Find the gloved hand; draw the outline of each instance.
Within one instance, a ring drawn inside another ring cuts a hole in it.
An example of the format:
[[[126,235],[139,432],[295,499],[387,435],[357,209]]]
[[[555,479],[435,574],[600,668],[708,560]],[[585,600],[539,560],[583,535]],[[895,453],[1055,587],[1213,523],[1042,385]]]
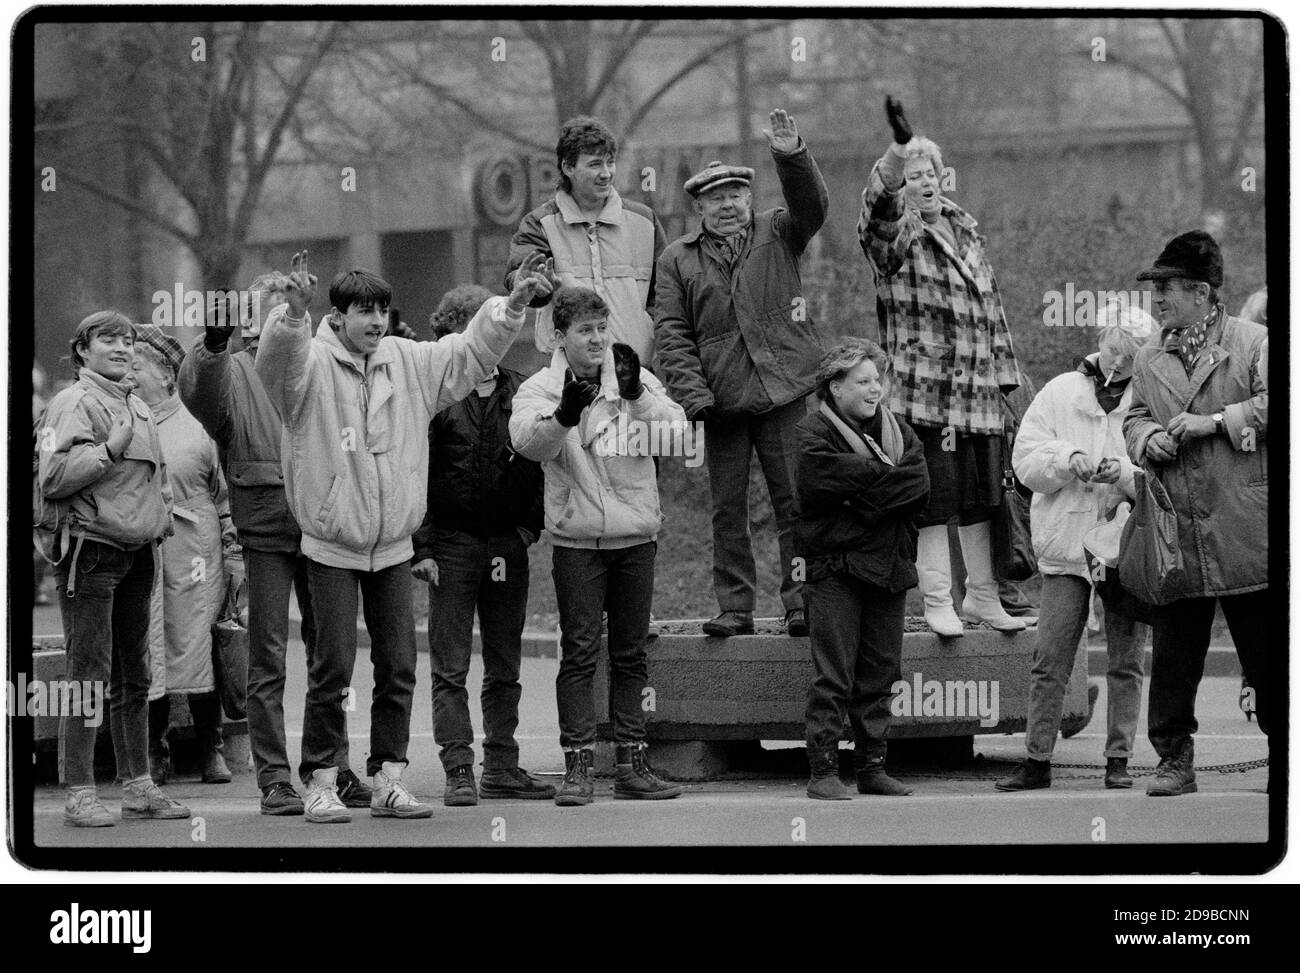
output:
[[[593,383],[577,380],[570,371],[566,369],[565,382],[560,403],[553,415],[561,425],[567,427],[576,426],[580,419],[582,411],[595,400],[598,393],[598,386]]]
[[[613,343],[612,351],[620,396],[628,400],[637,400],[645,389],[640,378],[641,368],[639,358],[635,350],[625,343]]]
[[[901,145],[908,143],[913,137],[913,131],[904,114],[904,107],[901,101],[891,95],[886,97],[885,108],[890,126],[893,132],[895,142]]]

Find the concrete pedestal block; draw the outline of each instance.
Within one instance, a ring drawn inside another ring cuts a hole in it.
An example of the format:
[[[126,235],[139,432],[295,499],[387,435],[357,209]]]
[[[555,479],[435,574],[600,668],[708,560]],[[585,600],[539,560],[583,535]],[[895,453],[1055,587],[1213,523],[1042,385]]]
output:
[[[656,745],[679,741],[803,740],[804,712],[813,672],[808,638],[757,634],[724,639],[695,634],[664,634],[648,644],[648,681],[641,705],[647,716],[647,736]],[[890,731],[890,739],[972,737],[976,734],[1024,732],[1026,724],[1029,679],[1037,636],[1035,627],[1010,635],[982,628],[968,628],[962,639],[942,639],[927,630],[905,633],[900,678],[893,704],[895,716]],[[1063,724],[1075,730],[1089,719],[1086,652],[1077,654],[1063,707]],[[597,713],[607,712],[608,666],[598,665],[594,689]],[[607,722],[599,727],[601,738],[608,739],[611,727]],[[696,765],[705,769],[711,759],[698,758]],[[652,750],[652,761],[668,770]]]

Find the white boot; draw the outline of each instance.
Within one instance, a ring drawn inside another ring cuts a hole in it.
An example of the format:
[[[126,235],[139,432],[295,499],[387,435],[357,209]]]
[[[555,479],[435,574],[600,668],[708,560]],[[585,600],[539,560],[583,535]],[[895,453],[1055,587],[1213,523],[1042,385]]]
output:
[[[944,637],[960,637],[964,635],[964,626],[954,609],[951,592],[951,565],[947,525],[936,525],[919,529],[917,548],[918,585],[923,596],[925,621],[935,633]]]
[[[1000,602],[997,582],[993,575],[991,543],[991,522],[986,521],[978,524],[958,527],[964,562],[967,570],[966,589],[962,610],[967,617],[986,623],[997,630],[1006,632],[1025,630],[1026,620],[1008,615]]]

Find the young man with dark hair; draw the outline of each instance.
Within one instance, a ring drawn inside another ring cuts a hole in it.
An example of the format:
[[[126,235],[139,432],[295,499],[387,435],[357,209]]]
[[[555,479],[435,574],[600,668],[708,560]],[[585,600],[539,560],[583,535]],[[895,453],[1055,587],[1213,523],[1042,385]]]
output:
[[[425,515],[429,423],[433,415],[470,393],[507,351],[523,322],[543,262],[538,257],[526,263],[509,298],[494,298],[482,307],[465,332],[431,344],[386,335],[391,288],[381,277],[361,269],[337,275],[330,287],[331,313],[313,339],[306,311],[316,287],[304,253],[293,256],[294,271],[286,283],[287,306],[272,313],[265,326],[256,369],[285,425],[284,472],[289,505],[303,531],[302,544],[318,627],[318,650],[310,662],[300,777],[307,786],[306,818],[318,824],[351,820],[336,791],[337,760],[344,734],[343,699],[350,690],[357,645],[356,617],[360,590],[375,672],[367,772],[373,776],[372,816],[422,819],[433,810],[415,799],[401,781],[407,758],[416,655],[410,588],[411,537]]]
[[[616,750],[615,796],[646,799],[676,798],[682,790],[659,779],[645,760],[645,716],[641,706],[647,676],[645,644],[653,590],[656,540],[662,521],[653,456],[659,451],[660,436],[639,437],[611,449],[607,429],[625,423],[661,423],[685,432],[685,416],[653,374],[641,367],[637,352],[625,344],[609,342],[608,307],[594,291],[565,286],[553,300],[556,348],[550,365],[526,381],[515,396],[510,437],[519,454],[543,464],[545,479],[545,525],[553,539],[554,576],[560,616],[562,658],[556,683],[561,739],[567,772],[555,802],[560,805],[586,805],[594,798],[592,771],[597,722],[591,686],[599,656],[603,612],[607,612],[610,677],[609,708]]]
[[[512,239],[505,280],[509,288],[519,267],[530,253],[538,252],[554,260],[555,276],[541,284],[531,306],[541,309],[535,320],[535,341],[540,351],[551,352],[555,347],[550,305],[553,289],[561,285],[587,287],[601,296],[609,307],[609,331],[613,341],[629,344],[643,362],[651,363],[654,352],[654,325],[649,312],[654,303],[655,263],[665,244],[663,228],[650,207],[623,199],[614,187],[617,146],[615,135],[601,120],[581,115],[564,122],[556,149],[561,184],[553,198],[526,215]]]
[[[283,701],[289,631],[289,596],[295,591],[301,617],[301,632],[309,665],[316,651],[316,624],[307,578],[307,561],[299,549],[301,532],[286,499],[281,458],[282,423],[255,368],[263,326],[271,312],[285,303],[286,274],[274,271],[257,276],[249,286],[250,304],[242,318],[228,305],[210,307],[205,335],[196,341],[179,369],[178,384],[182,402],[215,441],[228,484],[232,519],[245,556],[249,596],[248,728],[262,815],[302,815],[304,803],[293,787],[286,742]],[[346,731],[340,738],[337,784],[340,798],[349,808],[368,808],[372,792],[350,768]],[[237,325],[243,342],[242,350],[227,350]]]
[[[412,576],[429,585],[429,641],[433,686],[434,731],[446,777],[444,805],[473,806],[479,802],[473,767],[473,734],[466,685],[473,644],[473,625],[476,609],[480,620],[484,675],[482,688],[483,740],[483,798],[551,799],[556,788],[536,780],[519,767],[519,748],[514,738],[522,690],[519,679],[529,586],[529,548],[542,531],[542,472],[538,464],[513,452],[508,425],[515,397],[526,376],[499,366],[478,384],[471,395],[435,415],[429,426],[428,504],[424,522],[414,536],[415,559]],[[445,294],[433,319],[440,340],[463,331],[473,315],[493,295],[478,285],[465,285]]]
[[[135,327],[117,311],[99,311],[82,320],[70,344],[78,382],[53,397],[38,435],[38,485],[45,515],[37,521],[53,534],[57,587],[64,631],[67,684],[85,688],[81,714],[63,713],[67,794],[64,822],[68,827],[105,827],[116,823],[97,796],[94,774],[94,748],[106,690],[111,690],[110,728],[123,784],[122,819],[189,819],[189,809],[164,795],[149,775],[147,695],[151,677],[148,638],[155,546],[172,531],[172,501],[157,431],[149,407],[124,384],[134,361]]]

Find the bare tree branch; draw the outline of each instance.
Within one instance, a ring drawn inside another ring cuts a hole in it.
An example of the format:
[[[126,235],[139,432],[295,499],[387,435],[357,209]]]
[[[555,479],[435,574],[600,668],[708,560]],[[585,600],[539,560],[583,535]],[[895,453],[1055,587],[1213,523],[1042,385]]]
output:
[[[127,197],[105,188],[92,180],[81,177],[63,167],[57,169],[57,177],[83,189],[95,196],[117,206],[177,239],[192,249],[198,248],[199,237],[160,217],[152,210]]]

